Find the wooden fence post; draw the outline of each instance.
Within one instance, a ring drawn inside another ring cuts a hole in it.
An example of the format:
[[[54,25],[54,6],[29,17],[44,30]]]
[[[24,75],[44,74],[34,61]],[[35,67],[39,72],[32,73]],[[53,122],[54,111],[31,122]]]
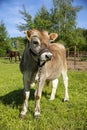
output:
[[[69,59],[69,48],[67,48],[67,59]]]
[[[74,69],[76,69],[76,45],[74,48]]]

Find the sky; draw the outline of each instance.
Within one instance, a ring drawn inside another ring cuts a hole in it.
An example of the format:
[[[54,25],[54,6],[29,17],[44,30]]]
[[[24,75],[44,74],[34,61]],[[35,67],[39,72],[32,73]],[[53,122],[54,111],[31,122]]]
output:
[[[20,12],[18,11],[23,9],[23,4],[25,7],[25,8],[33,18],[39,9],[40,11],[40,9],[42,6],[43,4],[49,11],[52,6],[53,6],[52,1],[53,0],[0,0],[0,21],[2,20],[4,23],[8,33],[10,37],[24,36],[25,35],[24,32],[20,32],[17,28],[17,25],[21,24],[19,23],[24,23],[23,17],[20,13]],[[77,23],[77,27],[79,27],[87,29],[87,0],[74,0],[74,1],[73,5],[76,6],[80,5],[84,7],[83,8],[78,14],[77,12],[77,17],[76,21]]]

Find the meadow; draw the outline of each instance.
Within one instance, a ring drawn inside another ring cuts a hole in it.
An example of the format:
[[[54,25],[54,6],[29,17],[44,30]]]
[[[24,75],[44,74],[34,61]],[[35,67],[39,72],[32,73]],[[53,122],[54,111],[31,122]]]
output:
[[[69,82],[69,98],[70,98],[69,102],[63,102],[62,100],[64,96],[64,88],[61,76],[59,79],[59,84],[54,102],[49,100],[51,91],[51,81],[48,87],[46,84],[43,90],[41,102],[41,115],[39,118],[35,118],[34,115],[35,100],[34,95],[35,90],[37,86],[36,84],[35,88],[31,89],[28,112],[24,118],[22,119],[19,118],[19,114],[22,108],[23,100],[23,88],[22,75],[19,69],[19,62],[15,63],[14,60],[11,64],[7,59],[0,59],[0,130],[87,130],[87,71],[73,71],[69,70],[68,72]]]

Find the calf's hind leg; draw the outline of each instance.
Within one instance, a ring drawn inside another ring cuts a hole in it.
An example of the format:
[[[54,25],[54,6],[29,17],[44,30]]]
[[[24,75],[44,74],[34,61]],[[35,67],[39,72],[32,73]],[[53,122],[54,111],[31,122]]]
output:
[[[52,90],[50,100],[54,100],[55,98],[56,91],[58,84],[58,79],[56,79],[52,81]]]
[[[62,75],[64,84],[65,90],[65,94],[64,101],[68,101],[69,100],[68,91],[68,80],[67,71],[66,70],[62,72]]]

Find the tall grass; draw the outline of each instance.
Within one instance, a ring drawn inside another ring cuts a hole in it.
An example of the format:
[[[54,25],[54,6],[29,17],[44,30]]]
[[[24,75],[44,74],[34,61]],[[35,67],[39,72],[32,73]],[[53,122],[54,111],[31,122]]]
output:
[[[28,112],[24,118],[22,119],[19,118],[19,114],[22,108],[23,98],[23,89],[22,76],[19,69],[19,62],[15,63],[14,62],[10,63],[8,62],[10,61],[6,60],[1,59],[0,62],[0,130],[87,130],[87,72],[77,71],[70,71],[68,72],[69,80],[69,95],[70,99],[69,102],[62,102],[62,100],[64,96],[64,88],[63,83],[61,77],[59,80],[59,86],[57,90],[56,97],[54,101],[49,101],[51,90],[51,82],[49,86],[44,86],[41,102],[41,115],[38,119],[33,116],[34,115],[34,111],[35,103],[34,94],[36,87],[32,89],[31,88],[31,93],[29,103],[29,107]]]

